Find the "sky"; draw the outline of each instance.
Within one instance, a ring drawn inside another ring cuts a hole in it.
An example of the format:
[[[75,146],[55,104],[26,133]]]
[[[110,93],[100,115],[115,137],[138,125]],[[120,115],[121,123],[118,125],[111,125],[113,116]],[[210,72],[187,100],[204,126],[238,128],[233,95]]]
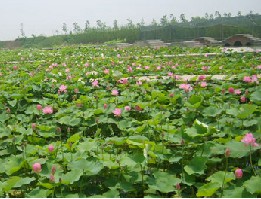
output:
[[[261,0],[0,0],[0,41],[14,40],[16,38],[21,37],[21,25],[22,23],[25,36],[30,37],[33,35],[43,35],[47,36],[62,33],[62,27],[63,23],[66,23],[69,30],[74,29],[72,24],[76,22],[82,28],[84,28],[85,21],[89,20],[91,26],[96,26],[96,21],[100,20],[109,26],[113,26],[113,22],[116,18],[118,25],[123,25],[128,23],[127,19],[131,19],[135,23],[141,22],[143,18],[146,25],[149,25],[152,21],[154,19],[159,22],[162,16],[173,14],[178,20],[181,13],[184,14],[189,21],[191,17],[200,16],[205,16],[205,13],[214,14],[218,10],[221,14],[230,12],[234,17],[240,11],[244,14],[248,14],[251,10],[254,13],[261,13]]]

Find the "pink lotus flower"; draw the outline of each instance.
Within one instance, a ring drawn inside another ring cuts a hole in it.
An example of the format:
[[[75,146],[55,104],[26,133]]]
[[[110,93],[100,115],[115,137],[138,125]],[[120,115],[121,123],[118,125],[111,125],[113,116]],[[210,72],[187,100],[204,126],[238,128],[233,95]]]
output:
[[[49,181],[52,183],[56,182],[55,181],[55,177],[52,173],[49,178]]]
[[[161,70],[161,66],[157,66],[157,70]]]
[[[98,87],[98,80],[94,80],[92,83],[93,88],[94,87]]]
[[[117,58],[120,58],[122,56],[119,54],[117,54]]]
[[[66,68],[65,71],[67,73],[71,72],[70,71],[70,68]]]
[[[125,106],[125,111],[130,111],[131,109],[131,107],[129,106]]]
[[[252,78],[249,76],[244,76],[243,81],[249,83],[253,82],[252,81]]]
[[[51,171],[52,174],[54,175],[56,171],[56,168],[53,164]]]
[[[125,84],[129,83],[128,82],[128,78],[121,78],[122,79],[118,80],[118,83]]]
[[[241,90],[237,89],[233,92],[237,95],[240,95],[241,94]]]
[[[192,90],[193,90],[193,89],[190,84],[181,84],[180,83],[179,88],[185,90],[183,91],[188,92]]]
[[[177,81],[178,80],[181,78],[179,75],[175,75],[174,77]]]
[[[200,75],[198,78],[199,81],[203,81],[206,77],[205,75]]]
[[[176,185],[176,189],[179,190],[181,189],[180,183],[177,183]]]
[[[37,126],[37,124],[36,123],[32,123],[32,125],[31,125],[33,130],[35,130]]]
[[[15,70],[18,70],[18,66],[14,65],[16,66],[13,66],[14,71]]]
[[[42,110],[42,105],[38,104],[39,105],[36,105],[37,110],[40,110],[38,111]]]
[[[115,108],[115,110],[113,112],[115,117],[120,117],[122,112],[120,108]]]
[[[226,148],[225,153],[225,157],[229,157],[231,154],[231,150],[228,148]]]
[[[257,69],[261,69],[261,65],[259,65],[255,68]]]
[[[54,146],[53,145],[49,145],[48,148],[49,152],[53,152],[54,148]]]
[[[168,76],[172,77],[173,75],[173,73],[172,72],[168,72]]]
[[[109,74],[109,69],[104,69],[103,73],[104,71],[104,74]]]
[[[229,87],[231,88],[228,88],[228,92],[232,94],[236,91],[235,90],[233,87]]]
[[[53,108],[50,106],[46,106],[46,107],[42,109],[42,112],[45,114],[52,114],[53,112]]]
[[[66,79],[68,80],[72,79],[72,76],[70,75],[68,75]]]
[[[211,68],[209,67],[211,66],[202,66],[202,70],[206,70],[205,71]]]
[[[40,173],[42,171],[41,164],[39,163],[34,163],[32,167],[33,171],[37,173]]]
[[[108,105],[106,104],[104,104],[104,109],[107,109]]]
[[[84,65],[85,67],[89,67],[89,63],[85,63]]]
[[[59,88],[58,93],[66,93],[67,91],[67,86],[63,85],[62,84]]]
[[[111,93],[113,96],[117,96],[118,94],[118,90],[112,90]]]
[[[252,82],[256,82],[256,84],[260,84],[259,83],[257,76],[258,75],[252,75]]]
[[[258,146],[260,145],[256,143],[256,139],[254,137],[252,133],[247,133],[243,138],[241,141],[242,142],[246,145],[244,146],[252,145],[250,146],[256,147],[254,146]]]
[[[131,66],[130,66],[129,65],[127,70],[130,74],[133,70]]]
[[[245,96],[241,96],[240,101],[243,103],[247,102],[246,101],[246,97]]]
[[[200,86],[203,88],[207,87],[207,82],[203,81],[205,82],[201,82]]]
[[[243,173],[242,169],[238,168],[235,170],[235,177],[239,179],[240,178],[242,178],[243,174]]]
[[[148,66],[143,67],[147,70],[151,67]]]
[[[136,84],[138,85],[142,85],[142,81],[137,81]]]

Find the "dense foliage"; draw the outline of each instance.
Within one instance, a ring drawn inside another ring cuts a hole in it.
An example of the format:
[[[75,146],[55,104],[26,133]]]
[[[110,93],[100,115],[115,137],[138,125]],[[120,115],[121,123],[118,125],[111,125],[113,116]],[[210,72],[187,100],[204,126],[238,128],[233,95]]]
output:
[[[199,37],[212,37],[217,40],[221,41],[235,34],[248,34],[261,38],[261,15],[251,13],[244,16],[240,14],[232,18],[231,14],[225,14],[222,16],[218,11],[215,15],[207,14],[207,12],[205,17],[192,17],[190,21],[182,14],[179,20],[172,16],[168,17],[166,15],[161,18],[159,22],[155,21],[148,25],[142,22],[136,24],[129,20],[127,24],[122,26],[117,26],[117,20],[114,21],[114,26],[112,27],[107,26],[99,20],[97,20],[97,27],[90,27],[87,22],[86,28],[82,28],[76,23],[73,24],[74,26],[73,30],[69,30],[66,23],[64,24],[61,31],[57,29],[57,34],[49,37],[32,35],[33,36],[23,35],[11,42],[0,42],[0,48],[28,47],[36,47],[38,48],[64,45],[98,43],[102,43],[110,41],[122,41],[130,43],[134,43],[136,41],[143,40],[160,39],[165,42],[174,42],[188,40],[192,40]]]
[[[261,88],[259,84],[260,64],[260,52],[246,53],[224,53],[218,48],[163,48],[157,49],[141,48],[116,49],[104,47],[75,48],[67,47],[52,51],[32,50],[0,51],[0,60],[0,197],[7,197],[261,197],[260,154],[261,122],[260,118]],[[183,56],[184,53],[203,53],[199,56]],[[227,75],[221,81],[213,77],[221,74]],[[183,75],[198,75],[186,81]],[[168,54],[177,56],[163,56]],[[213,56],[212,52],[218,53]]]

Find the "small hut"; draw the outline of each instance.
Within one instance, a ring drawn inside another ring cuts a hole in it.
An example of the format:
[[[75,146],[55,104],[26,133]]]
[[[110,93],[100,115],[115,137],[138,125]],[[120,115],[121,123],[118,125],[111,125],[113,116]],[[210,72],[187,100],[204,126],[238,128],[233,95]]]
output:
[[[223,42],[225,46],[233,46],[237,47],[244,46],[254,46],[261,45],[261,39],[259,38],[253,37],[252,35],[248,34],[238,34],[234,35],[224,40],[224,42]]]

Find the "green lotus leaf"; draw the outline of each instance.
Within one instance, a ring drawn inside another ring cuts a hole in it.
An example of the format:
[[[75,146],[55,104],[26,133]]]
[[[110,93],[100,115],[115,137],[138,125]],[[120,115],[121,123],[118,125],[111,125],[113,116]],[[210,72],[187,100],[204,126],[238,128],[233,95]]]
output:
[[[30,198],[47,198],[51,193],[51,191],[42,189],[38,189],[40,188],[38,187],[34,189],[29,193],[25,195],[27,196],[25,197]]]
[[[213,196],[213,195],[220,187],[219,183],[213,182],[209,182],[211,183],[204,184],[203,186],[199,187],[198,191],[196,195],[198,196],[196,197],[208,197]]]
[[[77,133],[73,134],[70,138],[67,139],[67,143],[72,143],[79,142],[79,141],[81,138],[82,133]]]
[[[176,190],[176,184],[181,182],[181,179],[175,177],[175,175],[170,174],[166,172],[157,171],[153,174],[155,178],[149,181],[149,188],[153,190],[157,190],[163,193],[167,193],[172,192]]]
[[[261,90],[259,86],[259,90],[257,90],[250,95],[250,100],[259,105],[261,104]]]
[[[61,181],[62,179],[61,183],[64,184],[72,184],[77,181],[79,181],[80,178],[83,174],[83,170],[81,169],[73,168],[73,170],[69,172],[68,172],[61,177]]]
[[[120,162],[121,166],[135,167],[137,164],[137,162],[136,162],[131,158],[127,156],[124,156],[120,158]]]
[[[223,198],[253,198],[254,196],[255,195],[251,194],[248,192],[246,190],[243,186],[237,187],[232,186],[231,188],[227,189],[226,188],[223,192]]]
[[[96,198],[98,196],[98,198],[120,198],[120,194],[118,190],[114,189],[110,190],[102,194],[103,195],[97,195]],[[94,197],[95,199],[95,196]]]
[[[239,106],[239,113],[237,115],[238,118],[243,119],[244,119],[250,116],[256,109],[257,108],[256,105],[244,104],[243,105],[242,104],[240,108]]]
[[[136,152],[132,154],[129,156],[129,157],[137,163],[141,163],[140,164],[144,163],[145,159],[144,154],[141,152]]]
[[[21,187],[23,185],[28,185],[29,184],[37,178],[33,177],[29,178],[31,177],[24,177],[22,178],[16,183],[14,187]]]
[[[220,171],[216,172],[207,178],[206,180],[212,182],[219,183],[219,184],[221,188],[224,178],[225,180],[224,182],[226,183],[231,181],[235,179],[235,176],[233,172],[229,172],[225,173],[224,171]]]
[[[6,159],[4,167],[5,167],[5,172],[9,175],[10,175],[20,170],[23,166],[24,162],[22,157],[18,157],[13,155],[11,156]]]
[[[196,174],[200,174],[200,175],[204,174],[204,171],[206,167],[206,163],[208,159],[209,158],[203,157],[194,157],[189,163],[189,164],[184,167],[184,169],[189,175]]]
[[[68,164],[68,168],[70,168],[72,170],[84,170],[86,175],[95,175],[99,173],[103,168],[104,166],[100,162],[96,161],[88,160],[84,159],[80,159],[72,162]]]
[[[190,127],[192,128],[186,128],[186,129],[184,133],[186,133],[188,136],[193,137],[198,136],[197,129],[194,127]]]
[[[77,126],[81,121],[81,119],[79,118],[77,118],[69,116],[65,116],[61,118],[58,120],[59,123],[64,124],[71,126]]]
[[[259,176],[252,176],[249,180],[245,181],[243,185],[246,189],[246,190],[252,194],[256,193],[260,194],[261,192],[261,187],[260,189],[261,181],[261,177]]]
[[[4,182],[2,186],[2,190],[6,192],[10,191],[20,180],[21,182],[21,177],[17,176],[11,176],[8,180]]]
[[[222,109],[220,109],[214,106],[210,106],[210,107],[205,108],[203,112],[204,114],[204,115],[212,117],[216,117],[218,115],[222,112]]]
[[[0,114],[0,122],[4,122],[9,118],[8,114],[4,113],[1,113],[3,114]]]
[[[127,128],[130,128],[132,126],[132,122],[129,120],[122,120],[118,123],[118,127],[123,130]]]
[[[257,124],[258,121],[256,120],[244,120],[243,123],[244,127],[250,127]]]
[[[226,144],[226,148],[229,148],[231,152],[230,157],[236,158],[240,158],[245,156],[248,155],[249,151],[249,147],[245,146],[244,145],[242,142],[231,141]]]
[[[17,103],[17,99],[15,99],[11,101],[9,99],[8,103],[10,106],[15,107]]]

